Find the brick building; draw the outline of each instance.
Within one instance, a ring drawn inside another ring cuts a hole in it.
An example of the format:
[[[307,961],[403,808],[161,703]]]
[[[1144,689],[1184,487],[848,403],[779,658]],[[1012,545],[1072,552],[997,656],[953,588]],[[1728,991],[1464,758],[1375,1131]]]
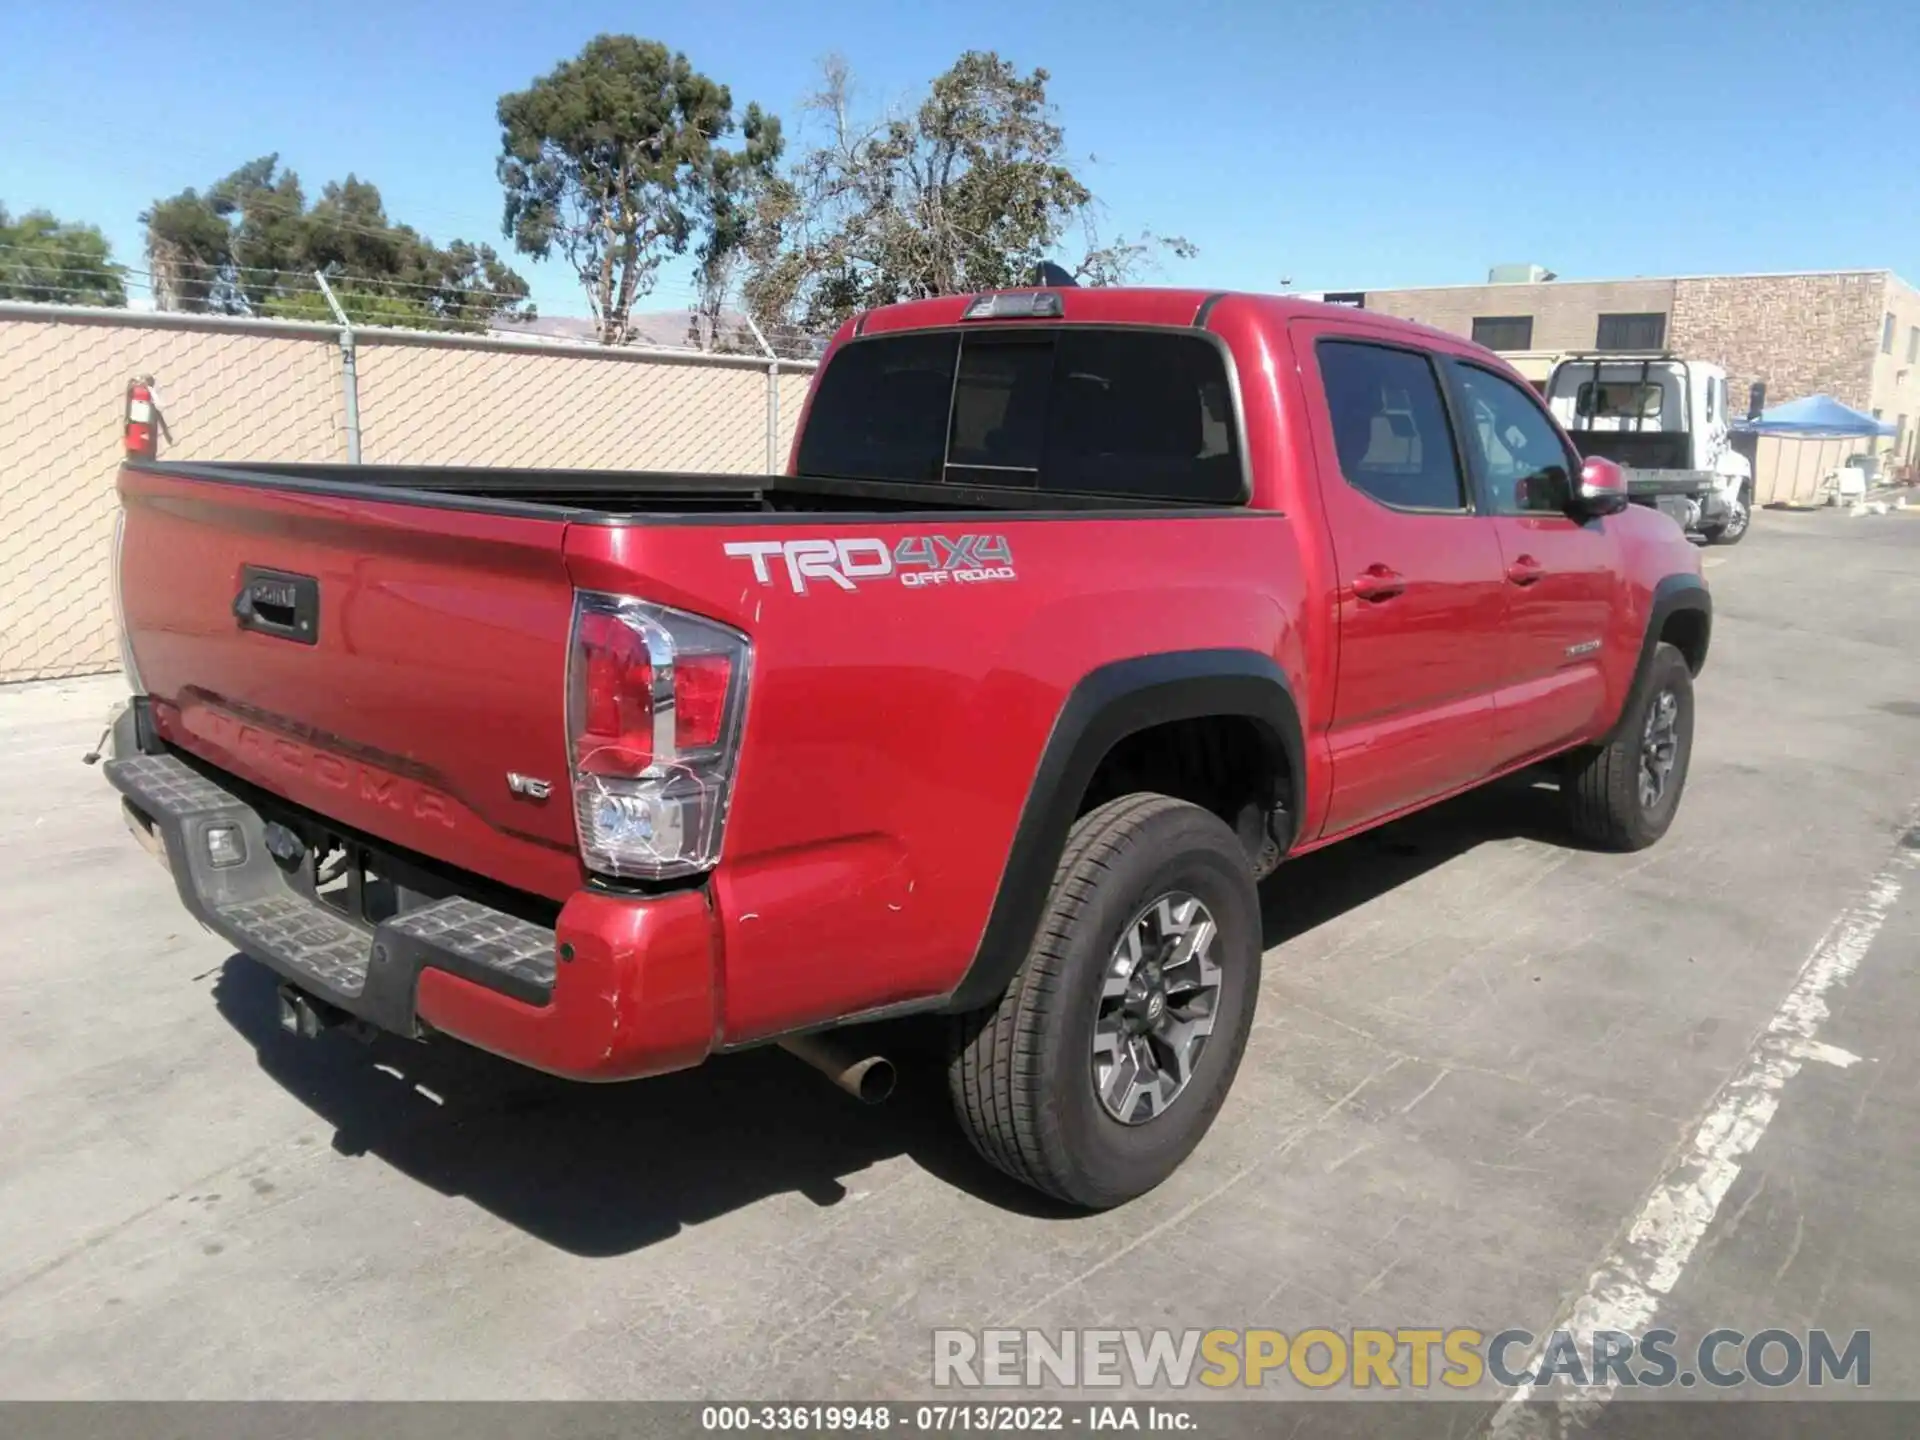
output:
[[[1505,355],[1533,378],[1542,380],[1555,357],[1569,350],[1663,350],[1723,365],[1729,373],[1729,394],[1743,407],[1751,382],[1765,382],[1768,406],[1820,392],[1897,423],[1899,436],[1879,443],[1883,464],[1916,463],[1920,449],[1920,292],[1887,269],[1588,281],[1554,279],[1536,267],[1500,267],[1489,284],[1321,294],[1322,298],[1406,318],[1472,337]]]

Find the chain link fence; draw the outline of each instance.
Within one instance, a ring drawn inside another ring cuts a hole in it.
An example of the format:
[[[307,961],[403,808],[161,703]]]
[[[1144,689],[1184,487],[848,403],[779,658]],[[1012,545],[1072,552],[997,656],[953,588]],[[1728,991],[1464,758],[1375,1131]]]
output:
[[[369,463],[606,468],[752,473],[780,467],[810,375],[784,363],[771,401],[767,362],[733,357],[640,358],[630,351],[614,351],[615,358],[584,348],[541,354],[448,343],[438,337],[421,344],[371,340],[360,331],[356,354],[362,459]],[[770,433],[767,416],[778,413],[783,424]]]
[[[347,461],[355,446],[366,463],[761,472],[782,464],[814,366],[808,361],[545,343],[535,340],[362,329],[352,331],[350,367],[337,328],[317,324],[0,303],[0,683],[99,673],[118,664],[111,606],[110,550],[128,385],[136,376],[153,378],[163,459],[281,462]]]

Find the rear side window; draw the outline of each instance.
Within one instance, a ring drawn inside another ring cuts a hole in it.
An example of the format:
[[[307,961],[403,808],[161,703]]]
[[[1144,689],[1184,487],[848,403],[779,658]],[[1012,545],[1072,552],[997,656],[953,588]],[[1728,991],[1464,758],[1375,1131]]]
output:
[[[1342,474],[1348,482],[1381,503],[1399,509],[1459,512],[1465,508],[1462,480],[1437,377],[1430,359],[1417,353],[1364,343],[1322,340],[1316,349]]]
[[[945,458],[945,431],[953,391],[956,339],[949,334],[914,334],[844,346],[829,364],[807,416],[798,458],[802,473],[915,482],[939,482]]]
[[[958,382],[953,390],[951,428],[945,462],[950,466],[997,473],[969,476],[976,484],[1035,484],[1046,442],[1047,407],[1053,363],[1052,343],[1048,337],[1021,336],[985,343],[968,343],[961,349]]]
[[[837,352],[820,381],[800,444],[798,463],[803,474],[915,483],[950,483],[1181,502],[1239,503],[1246,498],[1231,392],[1221,351],[1204,336],[1146,329],[1022,328],[883,336],[849,343]]]
[[[1244,484],[1224,363],[1217,347],[1199,336],[1139,331],[1062,331],[1057,347],[1045,462],[1048,487],[1090,493],[1235,502],[1244,498]]]

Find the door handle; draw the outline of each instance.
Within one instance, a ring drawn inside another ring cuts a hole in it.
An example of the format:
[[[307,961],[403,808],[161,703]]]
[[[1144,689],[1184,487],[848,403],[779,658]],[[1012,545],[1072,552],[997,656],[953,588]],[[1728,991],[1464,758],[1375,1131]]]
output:
[[[1402,593],[1405,587],[1404,577],[1383,563],[1374,563],[1353,580],[1352,589],[1355,596],[1362,601],[1377,602],[1389,599]]]
[[[1530,555],[1523,554],[1508,566],[1506,573],[1508,580],[1513,584],[1524,587],[1534,583],[1543,577],[1545,570],[1541,563]]]

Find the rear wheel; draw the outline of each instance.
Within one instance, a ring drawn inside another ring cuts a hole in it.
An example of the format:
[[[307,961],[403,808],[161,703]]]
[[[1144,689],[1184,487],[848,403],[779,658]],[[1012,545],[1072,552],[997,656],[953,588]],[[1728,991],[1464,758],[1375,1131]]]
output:
[[[1702,532],[1704,537],[1709,543],[1723,545],[1737,544],[1746,534],[1751,522],[1751,492],[1744,483],[1737,491],[1730,503],[1730,515],[1725,523]]]
[[[1259,905],[1247,853],[1232,829],[1207,810],[1169,797],[1142,793],[1110,801],[1076,821],[1057,869],[1048,906],[1022,970],[995,1004],[956,1019],[951,1037],[949,1084],[959,1118],[974,1146],[988,1161],[1015,1178],[1073,1204],[1102,1209],[1133,1199],[1166,1179],[1205,1135],[1228,1092],[1250,1031],[1261,960]]]
[[[1613,737],[1604,745],[1574,758],[1565,786],[1573,828],[1586,840],[1609,850],[1632,851],[1651,845],[1665,834],[1677,811],[1689,767],[1693,726],[1692,676],[1683,655],[1674,645],[1659,643],[1646,673],[1641,677]]]

